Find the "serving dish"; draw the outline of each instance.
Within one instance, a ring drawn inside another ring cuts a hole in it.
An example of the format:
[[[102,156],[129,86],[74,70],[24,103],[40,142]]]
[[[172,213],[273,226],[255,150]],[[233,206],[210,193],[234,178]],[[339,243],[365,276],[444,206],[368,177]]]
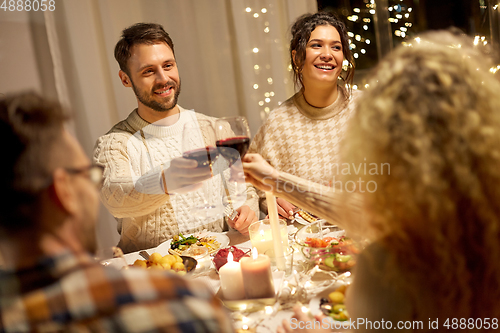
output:
[[[204,237],[214,237],[219,244],[218,248],[211,250],[209,248],[209,254],[212,254],[216,252],[220,249],[228,246],[230,241],[228,236],[226,234],[213,232],[208,232],[201,235]],[[170,245],[172,241],[172,238],[160,244],[156,249],[156,253],[157,252],[163,255],[171,253],[170,249]],[[194,234],[187,234],[183,236],[185,237],[194,236],[201,239],[200,235]],[[180,254],[187,249],[183,249]]]
[[[310,269],[317,265],[321,270],[340,272],[344,272],[349,270],[355,265],[356,257],[360,250],[359,245],[345,235],[345,231],[335,226],[330,225],[322,221],[318,221],[303,227],[295,234],[295,241]]]

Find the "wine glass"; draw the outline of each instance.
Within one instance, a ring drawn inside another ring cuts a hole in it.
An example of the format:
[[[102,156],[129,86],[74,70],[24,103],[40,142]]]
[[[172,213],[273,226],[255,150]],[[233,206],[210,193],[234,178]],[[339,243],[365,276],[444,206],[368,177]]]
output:
[[[218,119],[215,124],[216,143],[220,155],[226,159],[230,166],[236,163],[241,163],[241,158],[247,153],[250,143],[250,131],[247,119],[241,116],[235,116],[231,117],[226,117]],[[234,193],[230,194],[226,191],[225,204],[231,205],[233,209],[239,208],[246,199],[246,185],[235,182],[231,185],[234,187]],[[222,176],[223,181],[225,181],[224,174]]]
[[[198,164],[197,168],[209,167],[213,176],[212,166],[218,158],[219,152],[215,145],[215,133],[212,124],[209,120],[200,119],[196,121],[185,123],[183,130],[182,144],[183,154],[183,158],[195,160]],[[207,198],[210,186],[214,177],[204,181],[201,189],[202,193],[203,203],[191,209],[191,213],[195,216],[201,218],[206,218],[215,217],[222,214],[222,205],[218,205],[208,202]]]

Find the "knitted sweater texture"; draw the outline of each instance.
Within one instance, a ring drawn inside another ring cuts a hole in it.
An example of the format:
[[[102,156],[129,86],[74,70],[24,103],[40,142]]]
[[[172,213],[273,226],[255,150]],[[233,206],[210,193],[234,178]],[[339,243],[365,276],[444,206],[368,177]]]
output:
[[[161,185],[161,170],[168,168],[171,160],[182,155],[182,132],[185,123],[205,119],[214,122],[215,118],[184,109],[179,106],[180,112],[178,121],[170,126],[157,126],[142,119],[135,110],[124,120],[115,125],[108,133],[98,139],[94,151],[94,162],[105,167],[104,176],[104,183],[100,193],[101,200],[118,222],[118,231],[121,236],[118,246],[126,253],[148,248],[154,247],[180,233],[187,234],[205,229],[216,232],[223,231],[224,221],[221,217],[203,218],[193,216],[191,209],[196,206],[201,206],[205,199],[210,203],[220,203],[225,192],[219,174],[203,182],[202,189],[184,194],[167,195]],[[251,198],[255,190],[249,187],[247,204],[253,211],[258,211],[257,200]]]
[[[308,104],[301,91],[297,93],[271,112],[265,123],[259,129],[252,142],[249,151],[260,154],[276,169],[322,185],[330,186],[335,182],[335,177],[341,169],[341,164],[339,160],[339,145],[347,129],[346,125],[353,113],[355,102],[359,95],[360,91],[353,91],[350,97],[346,97],[347,93],[344,89],[339,87],[337,100],[331,105],[323,108],[318,108]],[[263,197],[262,192],[258,191],[261,198]]]

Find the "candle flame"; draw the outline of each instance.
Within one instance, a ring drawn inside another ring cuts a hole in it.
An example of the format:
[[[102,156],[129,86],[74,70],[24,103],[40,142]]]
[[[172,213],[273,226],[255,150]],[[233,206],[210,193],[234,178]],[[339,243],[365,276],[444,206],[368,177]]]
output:
[[[258,251],[256,247],[253,247],[252,252],[252,257],[254,260],[257,259],[258,255]]]
[[[233,255],[230,251],[227,258],[227,263],[233,262]]]

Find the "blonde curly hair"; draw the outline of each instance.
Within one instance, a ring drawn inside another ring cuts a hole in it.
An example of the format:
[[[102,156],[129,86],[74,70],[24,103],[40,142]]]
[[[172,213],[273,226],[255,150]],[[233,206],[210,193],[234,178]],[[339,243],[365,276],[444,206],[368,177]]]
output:
[[[409,295],[414,306],[415,317],[426,321],[430,318],[500,318],[500,83],[489,71],[491,65],[484,53],[469,38],[442,31],[424,35],[409,47],[399,47],[379,64],[373,74],[368,87],[360,99],[345,140],[344,161],[357,165],[361,163],[390,164],[390,174],[365,174],[360,177],[366,182],[373,181],[378,185],[376,191],[364,194],[371,226],[376,230],[378,242],[390,253],[393,260],[386,273],[391,280]],[[360,176],[354,175],[351,180]]]

